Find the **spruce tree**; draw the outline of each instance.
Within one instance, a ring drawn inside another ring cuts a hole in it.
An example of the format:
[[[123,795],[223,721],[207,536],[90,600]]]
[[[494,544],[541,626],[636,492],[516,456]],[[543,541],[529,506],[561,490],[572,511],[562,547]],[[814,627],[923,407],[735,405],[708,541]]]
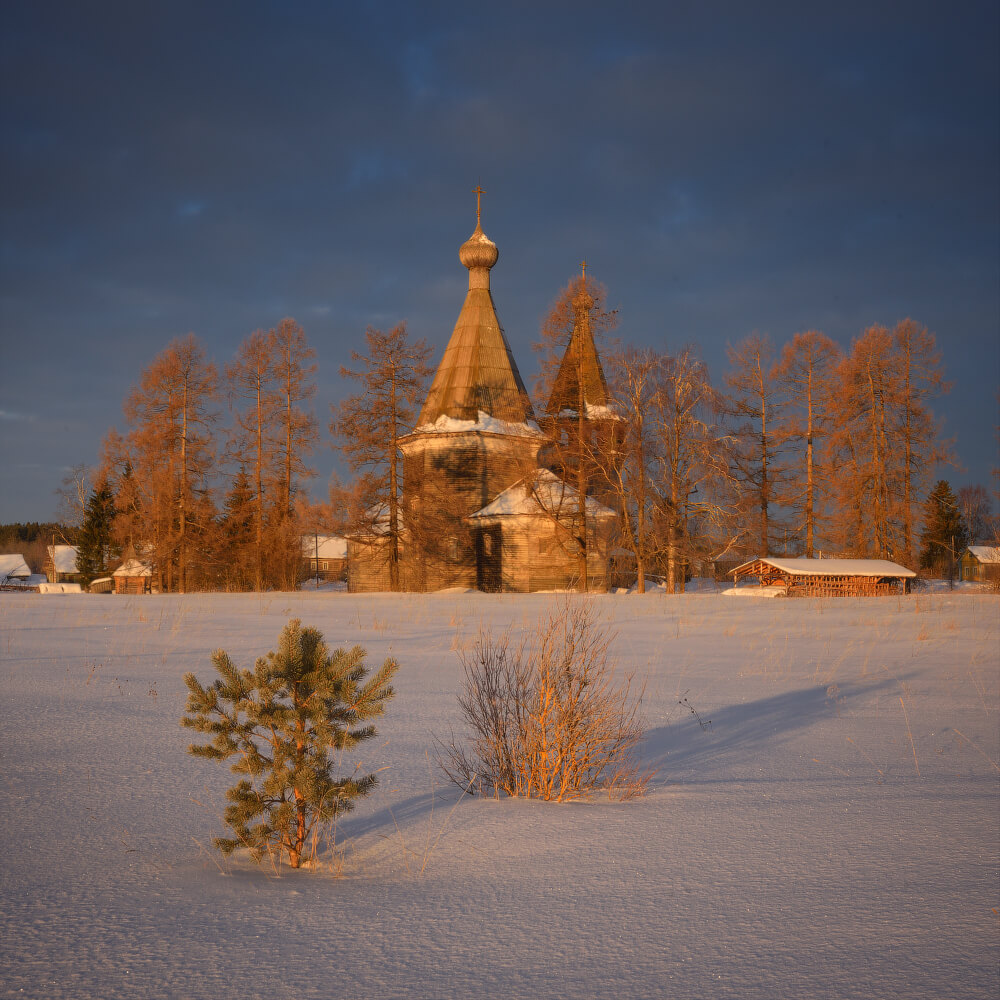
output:
[[[105,575],[110,571],[113,559],[119,554],[113,539],[113,525],[116,512],[114,496],[110,486],[106,481],[92,491],[86,503],[83,522],[79,535],[76,566],[84,586],[88,586],[92,580]]]
[[[311,836],[316,837],[339,813],[351,810],[354,799],[369,793],[376,785],[376,774],[334,777],[332,757],[377,734],[369,721],[380,715],[394,692],[390,682],[399,665],[390,658],[368,679],[362,647],[330,653],[320,632],[292,619],[279,636],[278,649],[257,660],[253,671],[237,669],[226,652],[218,649],[211,657],[220,679],[203,687],[192,673],[184,676],[189,693],[183,725],[211,737],[210,744],[189,746],[190,754],[220,761],[236,758],[230,769],[242,778],[228,791],[225,818],[234,835],[212,841],[226,855],[243,846],[258,863],[266,855],[286,859],[292,868],[300,867]]]
[[[939,572],[943,567],[953,567],[953,561],[966,545],[968,534],[956,499],[947,481],[939,480],[925,502],[923,530],[921,536],[920,568]]]

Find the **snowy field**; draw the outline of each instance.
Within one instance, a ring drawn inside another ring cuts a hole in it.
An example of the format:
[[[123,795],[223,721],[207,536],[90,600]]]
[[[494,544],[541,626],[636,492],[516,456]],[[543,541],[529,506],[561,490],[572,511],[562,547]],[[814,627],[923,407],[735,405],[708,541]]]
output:
[[[936,594],[864,600],[733,601],[712,594],[585,597],[616,630],[618,662],[647,679],[645,760],[659,770],[646,799],[626,804],[596,801],[569,805],[461,798],[434,766],[432,737],[457,725],[458,656],[482,626],[529,627],[564,598],[462,594],[374,596],[306,592],[298,595],[153,597],[0,595],[0,737],[2,741],[0,996],[41,998],[628,997],[996,998],[1000,982],[1000,603],[992,594]],[[331,646],[363,644],[375,664],[390,653],[401,661],[396,697],[361,756],[366,769],[382,768],[380,788],[340,825],[340,871],[274,871],[225,860],[209,847],[231,778],[227,768],[185,754],[192,734],[180,727],[186,670],[211,681],[210,650],[222,646],[243,666],[270,649],[291,616],[323,630]]]

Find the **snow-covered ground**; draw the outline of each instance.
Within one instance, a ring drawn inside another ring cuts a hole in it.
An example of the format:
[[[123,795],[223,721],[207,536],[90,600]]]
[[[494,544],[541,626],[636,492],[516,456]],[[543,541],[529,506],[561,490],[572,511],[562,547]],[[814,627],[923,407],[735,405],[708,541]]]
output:
[[[529,626],[565,598],[465,594],[366,596],[306,591],[295,595],[154,597],[0,595],[0,728],[3,791],[0,807],[0,995],[46,998],[611,997],[995,997],[1000,983],[1000,600],[991,594],[947,592],[881,599],[733,601],[711,594],[585,597],[618,632],[615,648],[622,665],[647,678],[645,760],[660,769],[644,801],[563,805],[461,798],[434,766],[432,737],[457,725],[458,657],[482,626]],[[270,648],[291,616],[322,629],[332,645],[364,644],[374,664],[390,653],[401,661],[396,697],[361,756],[365,769],[382,768],[380,788],[341,824],[342,871],[274,872],[224,860],[209,846],[231,777],[227,768],[186,755],[184,671],[210,680],[209,651],[222,646],[245,665]]]

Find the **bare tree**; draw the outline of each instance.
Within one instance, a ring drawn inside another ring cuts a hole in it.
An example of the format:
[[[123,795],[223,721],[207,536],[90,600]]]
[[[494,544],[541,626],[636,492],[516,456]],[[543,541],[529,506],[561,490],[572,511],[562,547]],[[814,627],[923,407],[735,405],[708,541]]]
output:
[[[240,474],[250,480],[253,524],[253,543],[254,589],[263,590],[265,581],[264,553],[265,549],[265,491],[271,491],[276,485],[278,459],[276,453],[277,443],[275,421],[279,401],[275,386],[274,360],[270,338],[259,328],[243,342],[234,361],[226,367],[226,377],[230,396],[236,405],[226,458],[240,466]]]
[[[737,446],[733,453],[737,475],[751,508],[756,511],[759,521],[759,555],[764,556],[770,553],[775,517],[772,508],[776,490],[780,485],[783,471],[780,462],[782,440],[780,428],[781,407],[772,371],[773,347],[768,336],[753,333],[728,351],[731,370],[725,379],[732,391],[729,402],[730,410],[739,423],[735,431]]]
[[[70,468],[62,478],[60,486],[55,492],[58,499],[57,504],[56,517],[60,525],[64,530],[62,537],[64,543],[71,544],[70,537],[65,534],[65,528],[72,534],[82,526],[85,515],[85,509],[93,478],[92,472],[85,463],[78,463]]]
[[[774,370],[778,390],[786,401],[781,435],[794,449],[795,457],[790,464],[799,469],[799,475],[789,475],[783,497],[784,502],[800,519],[798,527],[805,531],[805,556],[813,558],[818,523],[829,489],[830,467],[820,462],[824,442],[833,424],[837,368],[840,362],[840,350],[833,341],[817,330],[795,334],[792,341],[785,344],[780,360]]]
[[[720,425],[722,401],[711,385],[706,365],[696,355],[693,348],[685,348],[677,356],[665,358],[659,370],[659,384],[652,398],[652,417],[659,440],[656,483],[659,493],[657,509],[666,557],[667,589],[669,593],[684,592],[685,564],[693,557],[707,555],[708,546],[716,550],[715,555],[724,554],[736,541],[733,533],[734,507],[727,502],[730,482],[729,460],[734,442]]]
[[[928,404],[929,400],[950,390],[951,386],[944,381],[941,353],[937,350],[934,334],[910,319],[899,322],[893,333],[895,379],[897,383],[897,407],[894,438],[904,450],[901,459],[901,490],[902,554],[904,562],[913,566],[916,511],[918,499],[928,489],[936,464],[950,460],[950,446],[941,440],[939,426]]]
[[[369,327],[365,334],[367,353],[352,352],[352,360],[362,366],[355,370],[341,367],[341,376],[358,382],[362,391],[334,405],[330,429],[339,442],[336,446],[344,455],[355,472],[360,472],[368,524],[358,526],[379,534],[380,542],[385,544],[391,590],[400,590],[401,512],[401,473],[399,440],[414,427],[416,403],[423,397],[425,384],[432,371],[426,363],[431,350],[423,340],[413,343],[408,342],[404,322],[387,333]]]
[[[884,326],[872,326],[853,342],[851,354],[840,364],[835,433],[831,437],[832,459],[838,466],[835,523],[839,547],[860,557],[894,558],[902,542],[897,520],[900,471],[899,452],[892,447],[892,420],[898,402],[899,386],[894,374],[892,335]]]
[[[970,543],[983,542],[993,538],[996,532],[997,520],[993,515],[989,492],[981,485],[963,486],[957,493],[957,502],[963,520],[968,530]]]
[[[623,430],[619,453],[607,452],[599,457],[603,477],[615,496],[620,518],[620,541],[635,557],[638,592],[645,593],[646,574],[657,550],[655,534],[652,530],[652,517],[656,496],[653,486],[653,467],[659,452],[658,422],[653,417],[654,400],[662,387],[665,358],[653,350],[629,347],[610,354],[608,359],[612,392],[617,414],[621,417]]]

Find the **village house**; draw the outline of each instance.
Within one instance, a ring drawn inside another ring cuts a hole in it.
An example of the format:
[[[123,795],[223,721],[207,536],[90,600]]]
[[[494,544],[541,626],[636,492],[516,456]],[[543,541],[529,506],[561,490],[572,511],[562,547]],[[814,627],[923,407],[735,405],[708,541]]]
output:
[[[970,545],[962,553],[959,563],[959,576],[962,581],[987,582],[1000,583],[1000,546],[994,545]]]
[[[31,575],[30,569],[22,554],[0,554],[0,585],[20,585],[26,583]]]
[[[452,587],[511,592],[573,588],[579,583],[579,497],[571,485],[545,469],[543,451],[552,440],[540,427],[498,316],[490,289],[490,271],[500,256],[497,247],[483,232],[478,204],[474,234],[460,247],[459,258],[470,274],[466,298],[414,429],[399,442],[403,457],[401,584],[404,590],[431,591]],[[387,589],[387,546],[376,522],[375,529],[348,539],[349,590]],[[608,548],[614,512],[591,497],[586,499],[587,586],[599,590],[607,589]],[[573,346],[576,350],[590,331],[581,331]],[[565,408],[559,405],[550,422],[556,423]],[[570,386],[574,400],[580,392]]]
[[[346,580],[347,568],[347,540],[341,536],[331,535],[308,534],[300,536],[305,570],[310,579],[320,579],[328,582]]]
[[[80,583],[82,578],[77,568],[77,559],[78,551],[76,546],[63,544],[47,545],[48,558],[45,568],[49,583]]]

